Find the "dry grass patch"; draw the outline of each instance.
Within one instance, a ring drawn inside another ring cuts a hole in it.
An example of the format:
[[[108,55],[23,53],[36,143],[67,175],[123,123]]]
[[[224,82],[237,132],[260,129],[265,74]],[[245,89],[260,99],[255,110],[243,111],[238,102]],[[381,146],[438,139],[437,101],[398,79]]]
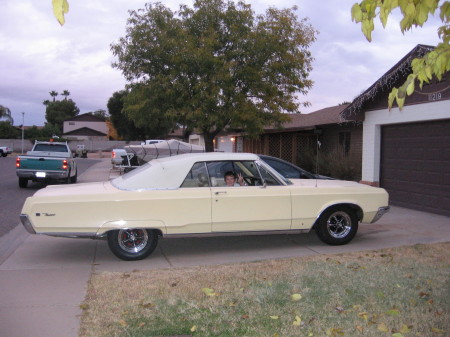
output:
[[[80,336],[173,336],[177,335],[210,336],[361,336],[367,337],[392,336],[396,337],[423,336],[445,336],[449,334],[448,312],[450,307],[449,260],[450,244],[421,245],[357,253],[285,259],[229,265],[147,271],[135,271],[131,273],[98,273],[92,276],[83,309],[82,323]]]

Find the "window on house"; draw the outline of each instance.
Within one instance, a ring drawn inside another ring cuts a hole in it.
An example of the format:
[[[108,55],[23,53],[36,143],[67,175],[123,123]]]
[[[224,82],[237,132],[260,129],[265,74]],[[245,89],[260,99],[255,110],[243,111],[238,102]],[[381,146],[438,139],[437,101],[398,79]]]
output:
[[[351,133],[349,132],[340,132],[339,135],[339,144],[345,155],[348,155],[350,149],[351,139]]]

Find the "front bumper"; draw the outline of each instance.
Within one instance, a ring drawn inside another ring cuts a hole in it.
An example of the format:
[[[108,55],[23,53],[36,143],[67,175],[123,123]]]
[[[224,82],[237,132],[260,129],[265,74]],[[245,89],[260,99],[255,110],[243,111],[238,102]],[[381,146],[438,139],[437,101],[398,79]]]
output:
[[[374,223],[380,219],[383,215],[389,211],[390,207],[389,206],[385,206],[383,207],[379,207],[379,208],[375,216],[371,222],[372,223]]]

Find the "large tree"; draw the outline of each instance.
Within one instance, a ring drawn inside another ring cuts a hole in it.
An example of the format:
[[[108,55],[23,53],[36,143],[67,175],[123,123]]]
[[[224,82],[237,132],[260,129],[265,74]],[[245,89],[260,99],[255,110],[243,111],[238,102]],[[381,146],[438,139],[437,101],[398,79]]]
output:
[[[178,12],[173,12],[160,3],[146,4],[145,9],[130,12],[125,36],[111,46],[113,54],[119,59],[112,65],[121,70],[129,82],[130,94],[125,102],[124,111],[139,127],[157,121],[159,128],[168,128],[176,123],[190,130],[196,129],[203,133],[207,151],[213,151],[213,139],[220,132],[228,128],[239,128],[251,135],[258,135],[266,125],[279,125],[289,120],[288,112],[299,112],[299,107],[309,103],[299,101],[299,95],[306,94],[313,84],[309,77],[312,59],[309,48],[315,37],[316,32],[306,19],[299,19],[296,14],[297,8],[283,9],[269,8],[264,15],[256,15],[247,3],[219,0],[196,0],[192,8],[182,5]]]
[[[110,97],[107,104],[108,112],[110,116],[110,120],[113,126],[116,130],[119,137],[126,140],[139,140],[148,139],[148,138],[144,130],[145,129],[137,128],[134,124],[124,112],[123,109],[124,105],[124,101],[127,95],[128,94],[126,90],[121,90],[113,93],[112,97]]]
[[[63,122],[66,120],[77,116],[80,110],[72,99],[57,100],[50,102],[46,105],[46,111],[45,115],[47,122],[58,127],[62,132],[63,128]]]
[[[2,121],[9,122],[12,126],[14,122],[12,116],[11,117],[11,112],[9,108],[5,106],[1,105],[0,106],[0,121]]]
[[[361,23],[361,28],[368,41],[371,42],[371,34],[374,29],[374,19],[378,16],[384,28],[386,25],[389,17],[394,9],[400,9],[402,19],[400,23],[400,28],[402,33],[418,26],[422,27],[428,19],[429,15],[434,14],[437,8],[439,8],[439,16],[442,22],[442,26],[438,28],[437,33],[441,41],[434,50],[428,53],[424,57],[414,59],[411,64],[412,71],[403,85],[398,88],[394,87],[389,96],[388,101],[389,109],[393,106],[395,100],[401,110],[407,96],[414,92],[416,81],[422,89],[423,83],[427,83],[434,78],[441,80],[450,69],[450,1],[441,1],[441,7],[438,0],[363,0],[362,2],[354,4],[351,11],[353,20],[358,23]]]

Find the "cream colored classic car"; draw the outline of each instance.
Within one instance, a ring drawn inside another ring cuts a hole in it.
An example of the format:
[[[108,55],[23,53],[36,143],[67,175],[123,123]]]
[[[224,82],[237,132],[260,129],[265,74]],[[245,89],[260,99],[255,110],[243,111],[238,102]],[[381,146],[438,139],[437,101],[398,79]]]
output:
[[[339,245],[349,243],[356,234],[359,222],[374,223],[388,210],[388,195],[385,190],[348,181],[307,179],[287,180],[260,159],[257,155],[242,153],[196,153],[156,159],[124,175],[110,181],[85,184],[48,186],[27,199],[22,210],[21,221],[29,233],[65,237],[107,238],[110,249],[118,257],[125,260],[138,260],[147,257],[155,248],[160,237],[210,234],[225,235],[231,233],[244,232],[288,232],[292,233],[307,232],[314,228],[322,241],[332,245]],[[224,175],[230,171],[243,178],[240,185],[230,187],[225,184]]]

